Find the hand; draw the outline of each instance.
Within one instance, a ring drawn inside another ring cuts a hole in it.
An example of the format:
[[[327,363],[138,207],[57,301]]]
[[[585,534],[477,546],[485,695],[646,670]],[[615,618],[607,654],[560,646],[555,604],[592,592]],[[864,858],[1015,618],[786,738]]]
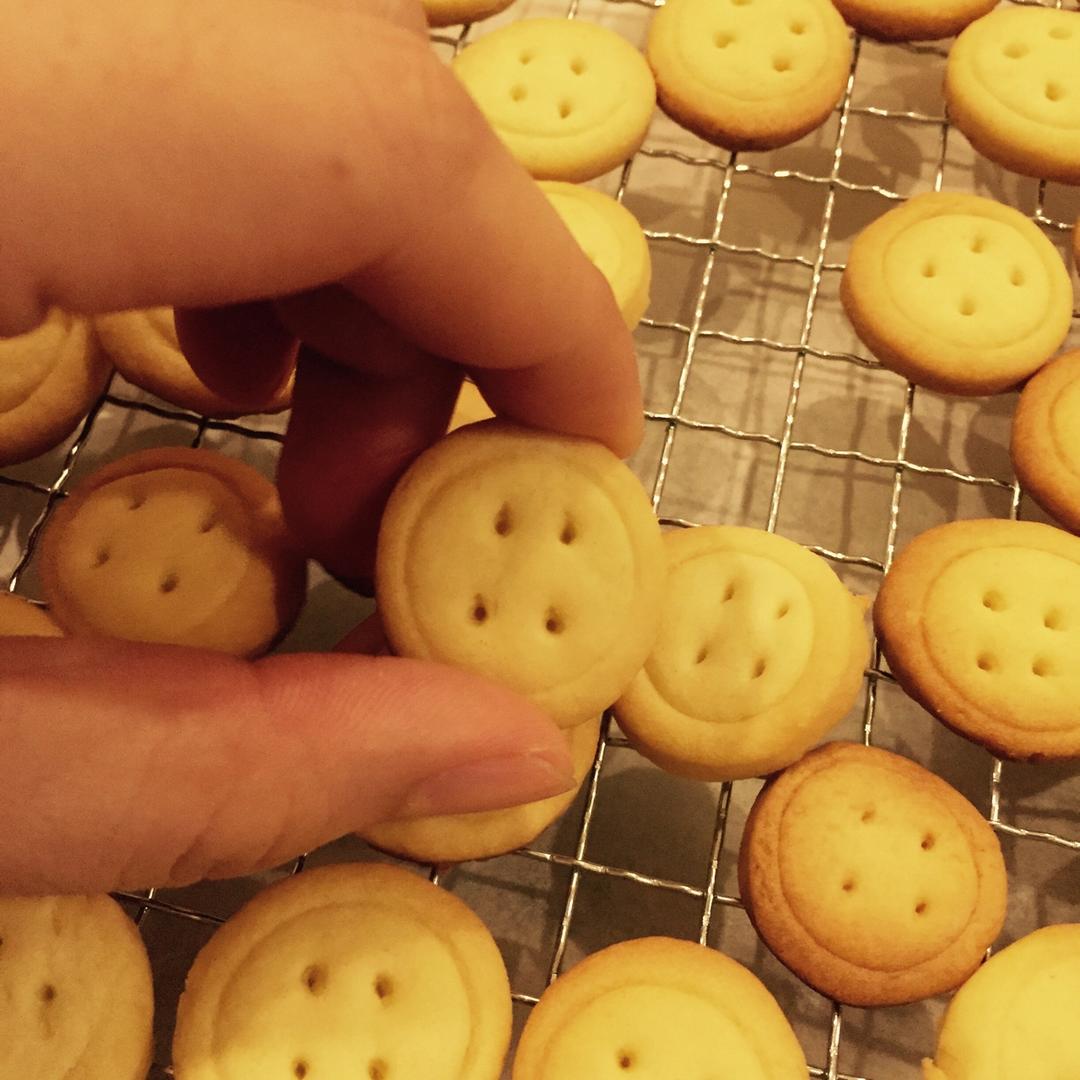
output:
[[[278,478],[289,520],[310,551],[338,575],[357,580],[370,573],[377,519],[391,487],[408,463],[443,431],[464,368],[473,374],[498,413],[528,424],[594,436],[627,454],[641,435],[641,410],[631,343],[609,291],[527,175],[513,162],[427,43],[419,8],[380,0],[157,0],[145,3],[14,0],[0,8],[0,99],[9,103],[0,133],[0,334],[32,328],[50,304],[85,313],[175,303],[184,346],[205,380],[218,385],[275,382],[303,335],[294,404]],[[0,889],[15,892],[85,891],[187,882],[265,867],[382,817],[494,808],[565,791],[572,781],[563,737],[540,712],[505,689],[436,665],[386,658],[284,655],[249,664],[221,656],[119,642],[10,639],[0,660]]]

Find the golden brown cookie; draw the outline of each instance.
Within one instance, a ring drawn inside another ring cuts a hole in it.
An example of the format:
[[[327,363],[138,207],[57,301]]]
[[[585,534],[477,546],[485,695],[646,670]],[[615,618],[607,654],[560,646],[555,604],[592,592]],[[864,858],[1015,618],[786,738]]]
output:
[[[1076,1024],[1076,1006],[1080,999],[1080,924],[1065,924],[1040,928],[998,952],[963,985],[948,1006],[939,1035],[935,1061],[923,1060],[925,1080],[1011,1080],[1022,1077],[1063,1078],[1080,1077],[1080,1029]]]
[[[55,620],[69,633],[202,647],[248,657],[263,652],[293,623],[304,599],[306,563],[287,532],[275,486],[248,465],[212,451],[183,448],[163,448],[136,452],[111,463],[85,479],[56,509],[43,532],[38,563],[45,597]]]
[[[111,370],[109,363],[99,347],[89,320],[53,309],[39,327],[25,334],[11,338],[0,338],[0,465],[8,465],[28,460],[54,447],[71,433],[105,389]]]
[[[290,371],[282,383],[270,393],[247,399],[226,397],[206,385],[195,372],[180,349],[171,307],[160,307],[146,310],[134,310],[96,317],[95,325],[102,344],[122,376],[132,384],[172,404],[211,417],[229,419],[248,414],[280,412],[290,406],[295,372]]]
[[[939,526],[918,536],[901,552],[884,580],[874,608],[874,622],[892,672],[907,692],[950,728],[1007,758],[1035,759],[1080,757],[1080,539],[1041,523],[973,519]]]
[[[937,40],[954,36],[970,23],[996,7],[997,0],[886,0],[832,0],[847,23],[864,35],[884,41],[914,41]]]
[[[151,1062],[154,999],[147,951],[133,922],[113,899],[102,895],[86,897],[0,898],[0,1075],[7,1080],[144,1080]]]
[[[820,126],[837,107],[849,78],[852,56],[850,33],[830,0],[670,0],[656,12],[648,35],[647,58],[655,76],[660,107],[677,122],[707,140],[732,150],[762,150],[789,144]]]
[[[767,774],[794,762],[847,713],[858,696],[869,655],[869,639],[864,623],[865,604],[851,595],[825,561],[792,541],[761,530],[731,526],[705,527],[665,532],[668,578],[658,638],[646,663],[615,707],[620,726],[639,752],[674,773],[709,780],[736,779]]]
[[[847,1005],[870,1006],[912,1002],[950,990],[965,980],[976,968],[1003,925],[1006,901],[1005,866],[994,831],[976,809],[944,781],[908,759],[880,749],[849,743],[831,743],[813,751],[765,785],[754,804],[745,829],[739,859],[740,893],[759,935],[779,959],[814,989]]]
[[[1076,184],[1080,182],[1080,13],[1047,7],[1005,5],[972,23],[959,35],[950,52],[946,70],[945,91],[949,117],[979,152],[994,161],[1024,175]]]
[[[1041,369],[1029,382],[1021,395],[1012,423],[1011,453],[1013,467],[1022,486],[1047,513],[1073,532],[1080,532],[1080,350],[1072,350],[1061,355]]]
[[[280,1077],[284,1080],[498,1080],[510,1038],[511,1000],[506,972],[497,946],[482,922],[459,899],[404,869],[371,863],[322,867],[293,876],[261,892],[217,931],[195,960],[179,1005],[173,1051],[176,1080],[246,1080]]]
[[[656,88],[646,60],[627,40],[605,27],[580,19],[538,18],[519,20],[483,36],[454,59],[452,68],[515,158],[536,178],[579,182],[592,179],[625,162],[641,146],[655,108]]]
[[[376,596],[388,638],[397,654],[450,663],[502,682],[538,703],[564,728],[595,717],[622,693],[649,653],[656,636],[665,572],[660,532],[648,500],[635,476],[610,450],[591,440],[536,431],[495,420],[458,429],[420,456],[394,490],[382,520],[376,563]]]
[[[742,965],[715,950],[683,940],[655,937],[622,942],[591,955],[547,988],[525,1025],[514,1061],[513,1080],[596,1080],[626,1075],[637,1080],[694,1080],[721,1075],[739,1080],[805,1080],[808,1068],[802,1049],[775,999],[758,979]]]
[[[43,608],[20,596],[7,592],[0,592],[0,636],[63,636],[63,631],[47,613]]]
[[[943,392],[967,395],[995,394],[1015,387],[1047,361],[1067,335],[1072,317],[1073,289],[1059,253],[1037,226],[1017,211],[987,198],[964,194],[935,192],[916,196],[878,218],[855,238],[841,282],[841,300],[857,334],[883,364],[919,385]]]

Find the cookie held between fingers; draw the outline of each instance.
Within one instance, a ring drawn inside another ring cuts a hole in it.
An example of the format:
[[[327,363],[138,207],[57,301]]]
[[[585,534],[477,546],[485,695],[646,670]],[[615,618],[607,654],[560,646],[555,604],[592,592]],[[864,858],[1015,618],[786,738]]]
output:
[[[976,21],[961,33],[949,53],[945,79],[945,91],[950,119],[978,151],[996,163],[1028,176],[1080,185],[1080,15],[1074,11],[1006,5]]]
[[[1080,350],[1072,350],[1051,361],[1030,380],[1021,395],[1013,419],[1010,451],[1014,470],[1022,486],[1044,510],[1071,531],[1080,533]]]
[[[1080,539],[1041,523],[1000,520],[971,520],[942,525],[917,536],[900,554],[885,577],[874,607],[874,622],[891,671],[905,690],[946,725],[1003,757],[1030,760],[1080,757]]]
[[[603,193],[581,186],[558,181],[543,181],[539,185],[588,257],[601,272],[611,287],[617,303],[629,328],[634,329],[648,307],[651,278],[651,263],[647,241],[638,221],[624,206]]]
[[[1004,1080],[1025,1077],[1080,1077],[1080,1035],[1075,1022],[1075,1007],[1080,998],[1080,924],[1064,924],[1040,928],[998,952],[964,984],[948,1006],[939,1035],[935,1061],[923,1060],[925,1080]]]
[[[0,897],[0,1076],[14,1080],[53,1080],[76,1077],[80,1080],[143,1080],[151,1064],[154,1002],[149,960],[137,927],[114,900],[105,895],[29,898]]]
[[[1056,249],[1036,225],[1014,209],[982,197],[955,193],[928,193],[914,197],[871,223],[855,238],[841,281],[841,300],[857,334],[883,364],[918,385],[947,393],[974,395],[998,393],[1017,386],[1050,358],[1069,332],[1074,294],[1069,276]]]
[[[381,864],[351,864],[307,870],[261,892],[218,930],[196,958],[179,1004],[173,1054],[176,1080],[249,1080],[256,1077],[311,1078],[365,1077],[374,1080],[498,1080],[509,1042],[511,1022],[510,989],[499,949],[483,924],[460,900],[408,871]]]
[[[0,636],[63,636],[63,631],[47,613],[44,609],[20,596],[5,592],[0,592]]]
[[[625,941],[593,954],[555,981],[545,992],[528,1018],[514,1061],[513,1080],[589,1080],[626,1074],[642,1080],[667,1080],[713,1076],[722,1061],[722,1074],[741,1080],[805,1080],[808,1065],[795,1035],[772,995],[748,969],[716,950],[685,941],[659,937]]]
[[[502,682],[544,708],[560,726],[571,727],[599,714],[620,695],[644,662],[655,640],[666,571],[659,527],[637,478],[612,452],[592,440],[537,431],[495,420],[462,428],[440,441],[418,458],[394,490],[381,523],[376,564],[376,596],[387,635],[397,655],[446,662]]]
[[[10,338],[0,338],[0,465],[10,465],[31,459],[59,444],[72,432],[105,388],[112,369],[99,346],[89,320],[53,309],[39,327],[25,334]]]
[[[830,0],[669,0],[655,15],[648,34],[647,57],[655,75],[661,108],[680,124],[709,141],[731,150],[762,150],[790,144],[821,125],[837,106],[848,80],[852,59],[850,33]]]
[[[482,37],[455,57],[452,68],[515,158],[536,178],[580,182],[594,178],[625,162],[642,144],[655,106],[656,88],[646,60],[626,39],[601,26],[580,20],[545,18],[517,21]]]
[[[975,19],[980,18],[996,6],[998,0],[876,0],[832,0],[846,22],[862,34],[884,41],[916,41],[937,40],[954,36]]]
[[[637,749],[662,767],[679,774],[709,780],[738,779],[767,774],[792,763],[845,715],[859,694],[869,653],[863,603],[852,596],[824,561],[796,543],[758,529],[708,526],[664,533],[669,576],[658,638],[644,667],[615,706],[620,726]]]
[[[976,969],[1003,925],[1006,901],[1005,867],[996,835],[981,814],[947,783],[914,762],[883,750],[850,743],[832,743],[813,751],[765,785],[754,804],[745,829],[739,859],[740,894],[761,937],[778,958],[814,989],[845,1004],[865,1007],[918,1001],[956,987]]]
[[[294,378],[292,371],[270,396],[241,400],[225,398],[202,382],[180,349],[172,308],[159,308],[127,311],[95,317],[95,326],[102,345],[123,377],[132,384],[168,402],[207,416],[230,419],[249,414],[279,412],[290,406]]]
[[[164,448],[135,452],[109,464],[86,479],[54,510],[43,533],[38,561],[43,589],[53,617],[69,633],[209,648],[242,656],[256,655],[268,649],[295,620],[305,595],[306,564],[286,529],[275,487],[245,463],[208,450]]]

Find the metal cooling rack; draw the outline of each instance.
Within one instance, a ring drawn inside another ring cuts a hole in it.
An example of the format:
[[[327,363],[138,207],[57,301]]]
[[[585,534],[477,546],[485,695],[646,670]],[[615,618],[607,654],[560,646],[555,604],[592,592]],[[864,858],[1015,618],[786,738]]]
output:
[[[807,358],[871,369],[881,366],[869,356],[815,347],[810,341],[823,280],[844,270],[844,263],[826,260],[838,191],[865,192],[899,203],[907,196],[881,185],[854,182],[840,175],[849,120],[858,114],[922,125],[938,130],[933,190],[942,189],[950,130],[947,116],[853,104],[852,96],[864,44],[856,34],[853,61],[841,103],[830,168],[823,175],[791,168],[769,169],[740,160],[739,155],[701,156],[647,145],[623,167],[616,195],[622,201],[639,158],[669,159],[720,175],[719,201],[707,236],[646,229],[649,242],[668,242],[705,253],[690,322],[642,319],[643,325],[679,341],[682,357],[671,408],[645,412],[649,424],[663,431],[651,487],[652,504],[657,513],[672,469],[672,452],[679,430],[694,429],[773,448],[775,457],[766,528],[776,530],[793,450],[828,459],[843,459],[890,472],[892,476],[884,559],[809,544],[809,548],[829,560],[883,574],[893,562],[906,479],[919,475],[945,478],[963,485],[994,488],[1009,494],[1009,517],[1020,518],[1024,495],[1014,478],[975,474],[918,463],[907,456],[917,388],[907,384],[894,455],[885,457],[793,438]],[[721,852],[726,848],[734,784],[719,784],[703,885],[657,877],[586,858],[603,768],[611,748],[632,749],[607,716],[594,764],[583,788],[583,805],[577,820],[572,856],[530,848],[509,855],[565,868],[569,875],[546,976],[549,985],[562,970],[583,878],[592,875],[623,879],[650,890],[687,897],[700,905],[698,941],[706,944],[718,908],[743,908],[738,896],[725,893],[718,883]],[[712,338],[733,346],[764,349],[793,359],[781,435],[685,417],[682,412],[699,343]],[[795,264],[811,272],[799,335],[793,341],[740,335],[704,326],[706,301],[718,254],[723,251],[776,264]],[[727,242],[721,235],[735,178],[747,174],[774,183],[814,184],[826,192],[813,258]],[[116,393],[110,383],[70,445],[53,480],[47,484],[0,472],[0,487],[19,489],[45,500],[28,531],[7,586],[15,592],[32,557],[40,531],[65,491],[73,470],[105,406],[192,426],[191,446],[199,446],[211,432],[278,444],[281,433],[204,417]],[[1080,837],[1022,827],[1002,818],[1003,762],[986,754],[987,820],[999,834],[1080,853]],[[116,895],[131,906],[141,928],[148,911],[213,927],[223,921],[221,915],[172,901],[153,890]],[[870,1077],[839,1071],[846,1009],[832,1002],[826,1057],[809,1069],[809,1076],[838,1080],[891,1080],[882,1074]],[[880,683],[894,683],[875,641],[860,724],[864,743],[874,742]],[[1040,181],[1032,220],[1049,232],[1064,232],[1073,226],[1046,211],[1047,183]],[[470,26],[455,33],[433,33],[432,40],[457,52],[468,44]],[[948,51],[940,45],[892,45],[915,55],[944,57]],[[601,0],[606,6],[656,8],[652,0]],[[662,525],[691,528],[705,522],[661,515]],[[537,995],[514,991],[514,1001],[527,1007],[537,1003]],[[911,1066],[933,1046],[911,1046]],[[163,1060],[154,1065],[154,1076],[171,1076],[171,1068]],[[571,0],[565,17],[578,18],[581,0]],[[1064,7],[1063,0],[1040,6],[1037,0],[1010,0],[1033,6]],[[306,855],[289,867],[291,874],[304,870]],[[439,868],[430,868],[430,879],[439,884],[444,875]],[[1080,324],[1080,311],[1074,311],[1074,326]],[[1079,897],[1074,917],[1080,919]]]

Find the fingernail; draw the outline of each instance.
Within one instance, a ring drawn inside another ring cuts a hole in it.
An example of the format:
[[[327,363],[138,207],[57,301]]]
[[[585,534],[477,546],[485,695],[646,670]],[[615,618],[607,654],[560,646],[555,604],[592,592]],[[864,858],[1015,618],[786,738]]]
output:
[[[575,784],[575,778],[564,760],[555,762],[537,753],[523,753],[471,762],[426,777],[409,790],[394,816],[400,819],[500,809],[555,796],[571,790]]]

